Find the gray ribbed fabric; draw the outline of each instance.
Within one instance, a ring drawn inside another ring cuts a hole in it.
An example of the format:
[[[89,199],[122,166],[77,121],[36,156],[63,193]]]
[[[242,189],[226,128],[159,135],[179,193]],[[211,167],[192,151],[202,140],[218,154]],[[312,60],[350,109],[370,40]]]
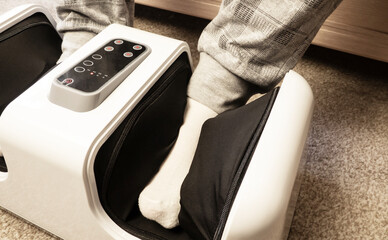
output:
[[[219,63],[216,61],[205,52],[200,52],[200,60],[189,83],[188,92],[188,96],[207,106],[216,112],[220,113],[228,109],[232,109],[238,106],[244,105],[247,101],[249,97],[259,90],[258,86],[246,81],[227,70]]]
[[[57,28],[59,32],[78,31],[82,31],[98,33],[111,24],[115,23],[132,26],[134,17],[133,12],[134,0],[126,0],[128,1],[120,0],[64,0],[63,5],[58,5],[57,10],[58,16],[62,21],[58,23]],[[128,3],[128,9],[126,2]]]

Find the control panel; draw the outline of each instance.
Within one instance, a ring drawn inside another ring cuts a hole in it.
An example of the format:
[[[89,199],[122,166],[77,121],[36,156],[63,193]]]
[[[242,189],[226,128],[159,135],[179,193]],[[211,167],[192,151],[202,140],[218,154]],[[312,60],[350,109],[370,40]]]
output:
[[[68,70],[59,76],[52,85],[50,92],[49,99],[55,103],[75,111],[88,111],[96,107],[149,55],[151,51],[149,47],[143,44],[133,42],[121,39],[115,39],[108,42],[85,58],[75,64]]]
[[[130,67],[132,72],[136,67],[145,57],[141,55],[148,49],[143,45],[119,39],[117,39],[108,43],[86,58],[81,61],[71,69],[59,77],[58,80],[61,84],[84,92],[93,92],[99,89],[113,77],[126,67],[131,65],[134,62],[137,64]],[[141,61],[134,61],[138,58],[142,58]],[[130,75],[130,72],[126,73]]]

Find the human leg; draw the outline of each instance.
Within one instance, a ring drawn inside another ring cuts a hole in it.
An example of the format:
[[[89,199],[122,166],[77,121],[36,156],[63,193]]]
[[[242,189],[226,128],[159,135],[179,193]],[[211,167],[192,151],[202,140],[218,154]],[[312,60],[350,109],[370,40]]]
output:
[[[59,32],[64,34],[62,45],[62,54],[57,63],[61,62],[110,24],[116,23],[131,26],[133,25],[134,13],[133,11],[134,7],[134,0],[107,0],[103,1],[83,0],[65,0],[62,4],[58,5],[57,10],[58,16],[62,21],[58,23],[57,28]]]
[[[296,63],[300,59],[324,21],[342,0],[259,0],[253,1],[231,0],[224,0],[217,16],[204,30],[199,41],[198,49],[201,53],[199,63],[193,74],[188,87],[188,96],[203,105],[218,113],[244,105],[254,92],[265,92],[273,88]],[[180,197],[179,191],[184,178],[173,179],[176,173],[187,173],[187,168],[191,163],[193,154],[177,157],[171,154],[165,161],[166,166],[169,161],[178,163],[176,169],[161,167],[159,172],[150,185],[156,184],[140,194],[139,206],[145,216],[162,224],[169,223],[175,223],[167,227],[173,227],[178,223],[178,219],[173,218],[180,209],[179,201]],[[184,152],[185,147],[178,137],[177,143],[172,152]],[[185,165],[184,169],[179,169],[179,165]],[[188,118],[184,121],[189,123],[192,119]],[[163,176],[164,180],[160,180],[158,175]],[[167,183],[174,180],[173,186]],[[196,145],[190,145],[191,148],[196,147]],[[199,134],[193,131],[190,133]],[[169,194],[160,194],[165,192]]]
[[[241,106],[253,91],[264,93],[272,89],[297,62],[302,56],[325,20],[339,4],[343,0],[254,0],[250,1],[236,0],[224,0],[218,14],[204,30],[199,40],[198,49],[201,53],[200,61],[189,84],[188,96],[211,108],[219,113],[223,111]],[[218,72],[225,71],[218,78],[211,74],[213,68]],[[217,89],[217,98],[213,97],[213,89]],[[232,88],[230,81],[239,86]],[[227,80],[224,76],[229,76]],[[241,90],[247,88],[251,90]]]

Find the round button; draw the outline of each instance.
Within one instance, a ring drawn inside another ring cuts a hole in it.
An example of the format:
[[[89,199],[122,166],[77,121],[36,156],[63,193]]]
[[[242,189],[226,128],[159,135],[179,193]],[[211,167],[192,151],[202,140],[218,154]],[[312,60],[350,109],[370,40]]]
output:
[[[108,46],[104,48],[104,50],[109,52],[114,50],[115,49],[111,46]]]
[[[134,45],[133,48],[135,50],[141,50],[142,48],[142,46],[138,45]]]
[[[74,72],[75,71],[79,73],[81,73],[85,71],[85,68],[78,66],[74,68]]]
[[[122,55],[125,57],[129,58],[133,56],[133,53],[131,52],[126,52]]]
[[[123,44],[123,40],[116,40],[113,42],[117,45],[119,45]]]
[[[86,60],[82,63],[86,66],[92,66],[94,63],[93,62],[89,60]]]
[[[75,80],[71,78],[67,78],[65,79],[61,82],[61,83],[67,86],[68,85],[72,84],[74,81]]]
[[[92,58],[96,60],[101,60],[102,58],[103,57],[99,54],[96,54],[92,55]]]

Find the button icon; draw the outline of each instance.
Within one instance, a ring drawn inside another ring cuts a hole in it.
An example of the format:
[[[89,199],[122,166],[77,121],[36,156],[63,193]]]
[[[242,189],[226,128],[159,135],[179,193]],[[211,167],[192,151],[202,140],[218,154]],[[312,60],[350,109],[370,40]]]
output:
[[[92,55],[92,58],[96,60],[101,60],[102,58],[103,57],[99,54],[96,54]]]
[[[74,68],[74,72],[75,71],[79,73],[81,73],[85,71],[85,68],[78,66]]]
[[[135,50],[141,50],[142,48],[142,46],[138,45],[134,45],[133,48]]]
[[[71,78],[67,78],[65,79],[61,82],[62,84],[67,86],[73,83],[74,81],[75,80]]]
[[[105,51],[110,52],[114,50],[115,49],[111,46],[108,46],[104,48]]]
[[[124,57],[129,58],[133,56],[133,53],[131,52],[125,52],[123,55]]]
[[[119,45],[123,44],[123,40],[116,40],[113,42],[117,45]]]
[[[89,60],[86,60],[82,63],[86,66],[92,66],[94,63],[93,62]]]

